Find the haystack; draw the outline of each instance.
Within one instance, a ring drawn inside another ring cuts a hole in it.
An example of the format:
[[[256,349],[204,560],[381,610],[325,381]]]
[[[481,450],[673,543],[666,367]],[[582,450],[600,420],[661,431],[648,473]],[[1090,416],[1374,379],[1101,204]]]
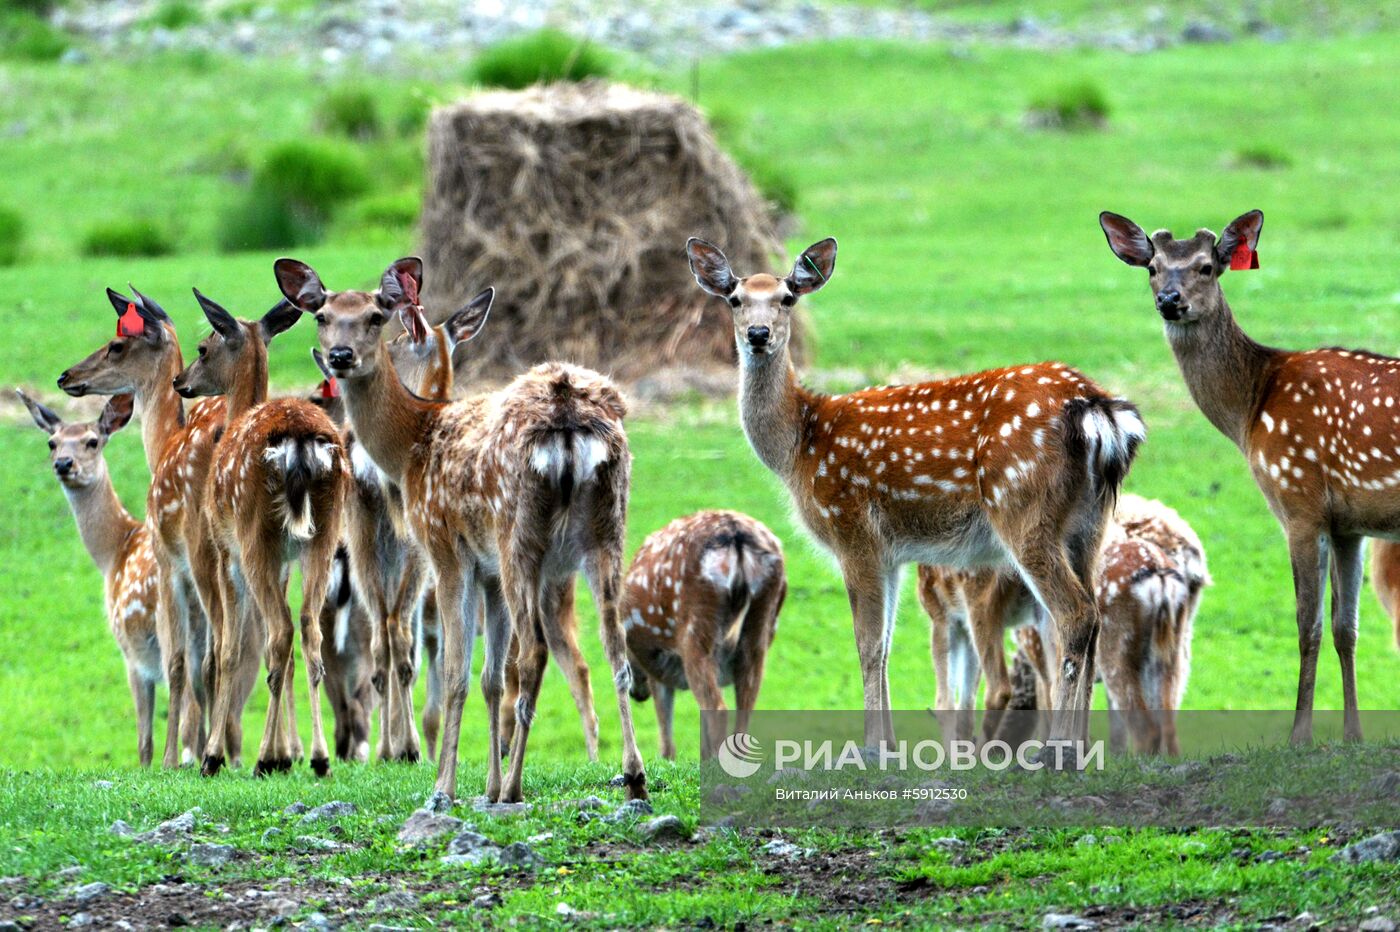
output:
[[[717,144],[701,113],[680,99],[603,81],[483,93],[433,112],[429,134],[430,175],[423,213],[426,308],[440,320],[488,284],[498,289],[490,322],[466,353],[474,375],[504,378],[545,359],[565,359],[631,379],[662,366],[728,365],[734,358],[732,324],[723,303],[702,293],[689,273],[683,244],[693,234],[722,245],[739,275],[782,267],[782,251],[770,209],[749,180]],[[799,326],[793,345],[800,358],[802,336]]]

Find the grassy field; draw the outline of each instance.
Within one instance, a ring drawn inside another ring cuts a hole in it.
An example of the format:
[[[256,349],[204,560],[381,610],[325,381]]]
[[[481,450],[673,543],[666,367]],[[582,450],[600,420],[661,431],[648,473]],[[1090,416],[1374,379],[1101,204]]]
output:
[[[698,103],[745,120],[747,143],[793,176],[801,195],[796,248],[827,234],[842,240],[839,273],[811,306],[822,382],[839,387],[1051,358],[1074,364],[1141,405],[1151,434],[1127,485],[1172,504],[1202,533],[1216,581],[1198,617],[1188,708],[1291,708],[1296,679],[1296,636],[1284,542],[1236,452],[1193,408],[1163,340],[1144,280],[1110,255],[1094,218],[1105,207],[1184,234],[1258,206],[1267,214],[1260,271],[1226,278],[1236,315],[1258,340],[1285,346],[1349,345],[1396,353],[1400,303],[1394,257],[1400,253],[1400,117],[1393,107],[1398,59],[1394,33],[1318,38],[1301,29],[1286,43],[1189,46],[1140,57],[1093,49],[1056,52],[855,44],[793,48],[702,62]],[[38,433],[9,402],[0,404],[1,633],[10,649],[0,656],[0,874],[40,875],[77,858],[85,875],[129,890],[169,875],[209,879],[169,853],[103,835],[115,817],[142,828],[197,804],[208,835],[227,822],[234,842],[258,852],[227,875],[230,890],[299,872],[334,905],[342,879],[367,898],[400,873],[431,892],[440,919],[471,902],[432,858],[397,853],[382,815],[403,816],[427,793],[429,768],[341,768],[328,786],[304,778],[255,784],[244,773],[203,784],[188,773],[135,775],[130,699],[102,613],[100,580],[79,543]],[[1,204],[24,209],[31,229],[24,262],[0,271],[0,375],[57,403],[55,376],[110,336],[113,318],[100,289],[131,281],[173,312],[188,351],[206,327],[187,291],[192,284],[247,317],[273,303],[272,253],[219,254],[221,212],[241,196],[236,179],[272,142],[306,133],[328,81],[311,66],[168,54],[129,63],[97,59],[83,66],[0,64],[0,127],[23,127],[0,148]],[[1326,853],[1347,832],[1120,832],[1115,846],[1075,845],[1076,832],[959,832],[973,847],[961,855],[930,849],[927,833],[799,838],[829,856],[810,869],[759,861],[755,839],[721,836],[663,852],[633,848],[627,830],[575,825],[571,815],[536,814],[498,828],[503,841],[549,831],[550,872],[523,884],[488,871],[469,882],[501,890],[514,913],[544,919],[561,899],[606,923],[727,924],[802,915],[836,927],[856,916],[888,922],[1025,925],[1049,908],[1105,907],[1105,921],[1246,923],[1311,910],[1334,922],[1356,921],[1367,904],[1394,905],[1395,870],[1335,866]],[[859,708],[861,695],[846,599],[835,570],[794,528],[781,488],[748,451],[731,401],[643,409],[629,426],[636,459],[629,545],[678,514],[705,507],[735,507],[768,522],[787,543],[791,587],[760,702],[766,708]],[[550,671],[533,736],[527,794],[548,802],[596,792],[617,767],[616,709],[600,700],[603,764],[588,767],[563,679]],[[369,285],[388,260],[414,248],[412,227],[366,223],[348,210],[324,244],[298,251],[335,287]],[[302,858],[261,837],[289,801],[355,800],[354,851]],[[1400,708],[1400,666],[1389,621],[1366,594],[1357,670],[1363,708]],[[83,259],[77,244],[97,218],[154,217],[173,232],[179,253],[160,259]],[[1079,79],[1101,87],[1111,108],[1103,130],[1069,133],[1027,130],[1022,119],[1030,100]],[[907,590],[890,667],[895,705],[921,709],[933,700],[925,621]],[[404,193],[422,186],[411,134],[364,146],[379,191]],[[313,384],[310,326],[281,337],[272,354],[273,383],[288,392]],[[148,477],[135,430],[108,448],[118,488],[130,508],[141,511]],[[374,84],[389,114],[409,107],[416,94],[452,98],[452,84],[387,77]],[[671,787],[657,807],[693,820],[694,763],[652,768]],[[485,737],[477,695],[465,716],[463,796],[477,792]],[[1329,651],[1320,661],[1319,707],[1340,707],[1339,677]],[[687,698],[678,703],[678,744],[692,759],[697,715]],[[264,708],[260,690],[248,707],[248,740],[256,742]],[[656,745],[650,708],[637,715],[648,760]],[[591,632],[583,643],[599,683],[605,666]],[[690,75],[660,73],[656,84],[687,91]],[[1263,149],[1281,157],[1268,169],[1243,156]],[[579,847],[604,856],[601,864],[573,863]],[[863,883],[875,891],[867,901],[840,898]]]

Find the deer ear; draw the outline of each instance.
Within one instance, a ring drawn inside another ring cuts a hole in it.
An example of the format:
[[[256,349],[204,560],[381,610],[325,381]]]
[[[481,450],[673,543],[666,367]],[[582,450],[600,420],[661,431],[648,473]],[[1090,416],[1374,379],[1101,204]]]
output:
[[[165,331],[163,324],[171,319],[157,302],[128,285],[134,298],[128,299],[108,288],[108,296],[119,316],[119,335],[142,335],[148,343],[156,346],[165,340]],[[133,325],[129,328],[122,324],[134,310],[140,321],[139,327]]]
[[[334,378],[334,375],[329,369],[321,350],[317,347],[313,347],[311,351],[312,358],[323,375],[328,380]]]
[[[1141,227],[1125,217],[1105,210],[1099,217],[1101,227],[1113,252],[1122,261],[1130,266],[1144,267],[1148,264],[1155,253],[1155,248]]]
[[[428,339],[428,335],[431,328],[420,307],[415,304],[403,303],[398,308],[399,317],[406,333],[411,341],[416,344],[422,344]]]
[[[737,281],[730,268],[727,259],[719,248],[699,238],[692,237],[687,241],[686,249],[691,271],[701,288],[708,293],[720,297],[727,297],[732,293],[737,285]]]
[[[1249,251],[1245,254],[1248,259],[1256,250],[1263,223],[1262,211],[1255,209],[1236,218],[1222,232],[1215,249],[1217,264],[1222,272],[1232,266],[1232,260],[1241,246]]]
[[[284,296],[302,312],[312,313],[318,310],[326,301],[326,291],[317,273],[306,263],[290,258],[284,257],[276,260],[274,264],[274,273],[280,289]]]
[[[214,329],[225,341],[236,341],[242,337],[242,329],[236,318],[219,304],[208,298],[196,288],[192,290],[206,318]]]
[[[258,330],[265,346],[269,344],[274,337],[292,327],[302,316],[302,312],[291,302],[284,299],[267,312],[258,322]]]
[[[112,396],[105,405],[98,421],[98,430],[104,437],[108,437],[125,426],[131,419],[134,408],[134,394],[127,393]]]
[[[406,257],[395,261],[385,270],[376,298],[381,307],[388,311],[397,311],[406,305],[418,306],[420,302],[419,296],[423,280],[423,267],[422,260],[416,257]]]
[[[834,272],[837,250],[837,241],[829,237],[809,247],[799,256],[787,281],[789,287],[795,295],[803,295],[818,290],[826,284]]]
[[[28,395],[23,390],[15,389],[27,408],[36,425],[47,434],[52,434],[61,427],[63,423],[60,417],[50,409]]]
[[[461,309],[452,315],[445,323],[445,328],[454,350],[458,344],[471,340],[481,331],[485,324],[494,300],[494,288],[488,287],[474,297]]]

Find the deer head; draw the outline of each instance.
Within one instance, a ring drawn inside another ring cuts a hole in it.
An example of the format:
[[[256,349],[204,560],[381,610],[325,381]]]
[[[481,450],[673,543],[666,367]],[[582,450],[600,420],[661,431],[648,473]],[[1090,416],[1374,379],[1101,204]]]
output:
[[[106,293],[118,316],[116,335],[113,339],[81,361],[63,372],[57,380],[57,386],[75,398],[89,394],[112,395],[133,392],[157,371],[167,352],[175,345],[173,327],[167,314],[156,302],[132,288],[134,298],[129,298],[109,288]]]
[[[51,465],[59,481],[66,487],[73,489],[87,488],[106,477],[106,468],[103,451],[110,436],[129,422],[133,412],[134,400],[131,394],[115,395],[107,402],[98,420],[93,423],[65,424],[57,414],[22,391],[16,390],[37,426],[47,434]]]
[[[823,287],[834,272],[837,244],[835,238],[827,238],[811,246],[800,255],[791,273],[783,279],[763,272],[740,279],[734,275],[724,254],[715,246],[696,237],[687,241],[687,252],[692,273],[703,290],[726,300],[731,308],[736,343],[741,361],[762,362],[766,357],[784,353],[791,335],[792,312],[798,298]]]
[[[1218,239],[1212,230],[1201,228],[1190,239],[1174,239],[1168,230],[1158,230],[1148,237],[1140,227],[1125,217],[1109,212],[1100,213],[1100,223],[1112,250],[1125,264],[1147,268],[1158,312],[1168,324],[1188,325],[1222,312],[1226,306],[1219,279],[1228,268],[1250,267],[1262,228],[1263,213],[1253,209],[1231,222]]]
[[[387,342],[386,348],[402,383],[417,392],[435,363],[442,362],[444,371],[451,371],[454,352],[462,344],[474,338],[484,326],[494,299],[494,289],[487,287],[440,325],[433,327],[427,326],[425,321],[410,330],[406,324],[404,331]],[[421,309],[411,308],[404,312],[422,317]]]
[[[265,347],[275,336],[288,329],[301,317],[301,311],[286,300],[281,301],[256,322],[239,320],[218,304],[205,296],[197,289],[192,289],[196,299],[213,329],[212,333],[198,344],[196,358],[173,380],[175,391],[185,398],[226,394],[230,390],[243,367],[248,353],[261,354],[265,359]]]

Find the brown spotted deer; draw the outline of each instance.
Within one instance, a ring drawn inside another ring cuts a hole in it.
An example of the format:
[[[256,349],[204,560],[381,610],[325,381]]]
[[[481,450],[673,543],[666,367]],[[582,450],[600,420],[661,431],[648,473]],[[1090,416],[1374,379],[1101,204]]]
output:
[[[741,371],[739,400],[742,426],[759,459],[785,482],[801,522],[840,564],[852,608],[864,693],[868,744],[894,741],[887,670],[901,568],[911,561],[962,568],[1012,565],[1048,609],[1065,645],[1054,700],[1056,715],[1051,740],[1075,740],[1086,733],[1098,620],[1091,589],[1104,525],[1145,429],[1132,404],[1110,396],[1078,372],[1057,362],[1018,366],[917,385],[879,387],[831,397],[811,391],[798,382],[787,349],[794,303],[825,285],[834,271],[837,247],[831,238],[807,248],[786,278],[762,273],[739,279],[717,247],[693,238],[686,244],[692,272],[703,289],[730,304]]]
[[[759,520],[733,511],[704,511],[674,520],[647,537],[636,554],[625,580],[621,609],[634,668],[631,696],[640,702],[654,695],[659,728],[661,757],[673,760],[677,754],[672,731],[674,690],[691,689],[703,713],[726,712],[722,686],[735,685],[736,731],[745,732],[761,685],[767,655],[787,589],[781,543]],[[727,715],[703,715],[701,757],[711,758],[727,735]]]
[[[1165,229],[1149,235],[1127,218],[1104,211],[1099,220],[1112,250],[1125,264],[1148,269],[1148,279],[1167,339],[1192,397],[1207,419],[1238,447],[1287,539],[1295,588],[1300,667],[1292,741],[1299,744],[1311,742],[1316,667],[1322,634],[1323,598],[1330,564],[1333,589],[1332,635],[1342,674],[1345,739],[1361,739],[1355,680],[1355,656],[1364,538],[1400,536],[1400,360],[1361,351],[1320,349],[1298,352],[1267,347],[1251,339],[1236,322],[1220,284],[1225,270],[1257,267],[1257,245],[1264,218],[1256,209],[1233,220],[1219,236],[1205,228],[1186,239],[1176,239]]]
[[[403,493],[410,531],[431,562],[442,625],[446,714],[435,792],[453,798],[460,730],[478,616],[485,618],[484,691],[489,717],[487,798],[508,802],[521,800],[524,757],[550,639],[559,637],[557,607],[578,570],[585,572],[599,612],[605,651],[612,667],[623,736],[623,777],[630,798],[646,797],[645,773],[633,730],[628,697],[630,670],[618,607],[631,457],[622,423],[626,405],[612,383],[596,373],[559,363],[537,366],[498,392],[451,403],[422,400],[405,388],[380,338],[390,314],[398,314],[408,332],[421,340],[428,328],[417,298],[422,286],[422,261],[408,257],[388,267],[376,292],[327,292],[313,269],[297,260],[279,259],[274,268],[285,296],[317,320],[319,342],[341,386],[350,422],[370,458]],[[501,705],[512,632],[516,640],[519,690],[509,772],[501,779]]]
[[[320,684],[323,674],[320,619],[331,574],[350,471],[336,426],[320,408],[302,399],[267,399],[267,343],[299,319],[301,310],[284,301],[256,322],[239,320],[196,290],[196,297],[214,332],[199,344],[198,356],[173,382],[185,397],[226,394],[226,425],[211,462],[204,507],[215,552],[215,576],[222,599],[224,628],[218,642],[215,708],[201,772],[210,777],[224,764],[225,733],[230,719],[237,717],[231,685],[247,658],[265,654],[270,699],[255,775],[290,770],[296,751],[296,723],[286,698],[292,675],[294,627],[286,597],[289,563],[299,561],[302,575],[301,637],[312,722],[310,764],[318,776],[329,772],[329,757],[320,714]]]
[[[1400,648],[1400,543],[1384,540],[1376,540],[1373,545],[1372,566],[1372,579],[1375,590],[1383,608],[1392,620],[1395,627],[1396,648]]]
[[[132,517],[122,505],[112,485],[103,452],[112,434],[127,424],[133,413],[133,396],[126,394],[111,397],[95,423],[65,424],[55,412],[19,391],[36,425],[48,435],[51,465],[68,501],[84,545],[104,578],[104,601],[109,626],[122,653],[137,719],[140,766],[149,766],[153,756],[153,720],[156,684],[164,677],[164,658],[172,646],[162,639],[156,622],[158,581],[150,526]],[[168,716],[169,728],[178,732],[180,709],[172,704]],[[197,735],[185,734],[186,748],[192,747]]]
[[[212,451],[225,419],[222,398],[205,399],[186,412],[171,383],[184,366],[173,323],[158,303],[134,290],[131,299],[108,288],[107,295],[118,315],[117,336],[59,376],[58,386],[71,396],[134,394],[136,411],[141,419],[143,444],[152,477],[145,510],[152,528],[159,589],[157,623],[164,642],[173,645],[165,660],[172,709],[185,707],[182,727],[168,727],[163,765],[174,768],[179,762],[180,731],[190,731],[195,746],[204,746],[204,722],[210,713],[213,670],[205,661],[209,653],[211,619],[206,616],[205,605],[217,612],[217,605],[204,602],[194,568],[207,560],[208,537],[201,522],[204,486]],[[228,750],[236,762],[242,747],[235,741]]]

